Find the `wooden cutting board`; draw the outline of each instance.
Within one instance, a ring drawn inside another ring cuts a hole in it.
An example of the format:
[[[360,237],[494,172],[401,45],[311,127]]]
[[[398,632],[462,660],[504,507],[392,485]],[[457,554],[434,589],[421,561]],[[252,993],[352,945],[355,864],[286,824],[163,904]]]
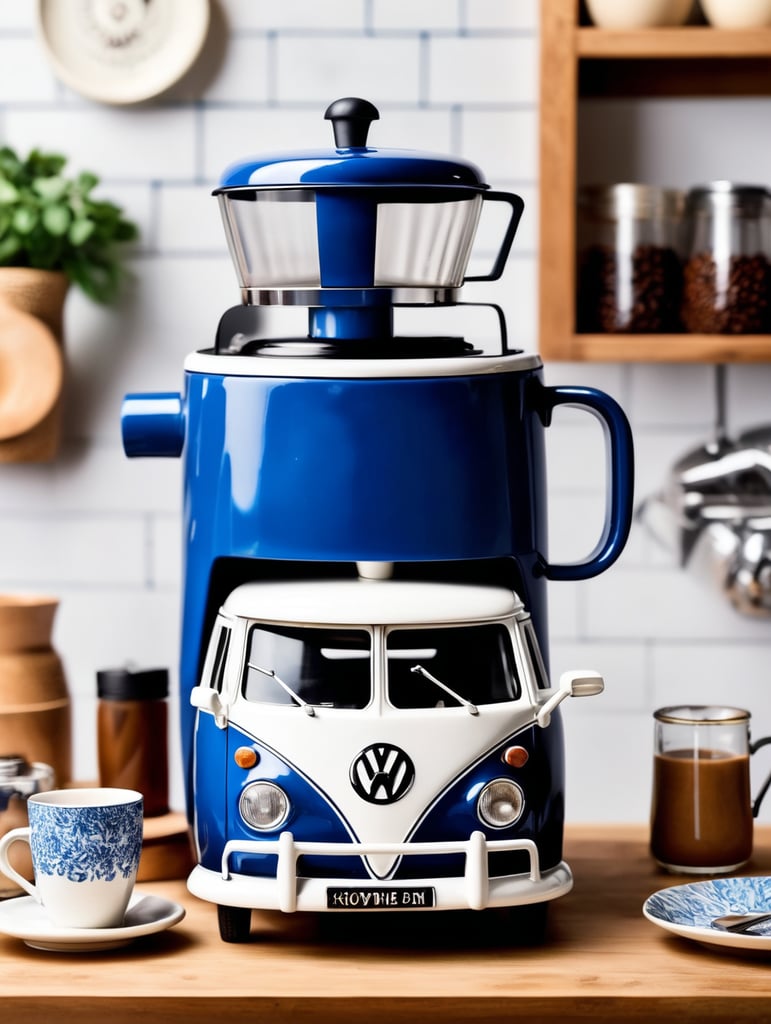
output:
[[[140,882],[187,878],[194,865],[192,842],[186,817],[183,812],[172,812],[159,817],[145,818],[143,845],[137,880]]]

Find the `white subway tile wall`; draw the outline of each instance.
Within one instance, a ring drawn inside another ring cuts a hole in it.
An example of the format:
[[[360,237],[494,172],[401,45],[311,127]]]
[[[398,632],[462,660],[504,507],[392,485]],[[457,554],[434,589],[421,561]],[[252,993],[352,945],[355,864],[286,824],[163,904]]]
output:
[[[49,591],[62,599],[53,637],[65,664],[76,710],[76,773],[83,779],[95,776],[95,671],[129,661],[143,667],[168,666],[176,682],[180,613],[182,482],[178,460],[127,460],[121,450],[119,425],[121,398],[127,391],[179,390],[185,353],[209,345],[222,311],[240,300],[211,189],[227,164],[254,153],[328,144],[329,126],[320,118],[328,102],[342,94],[366,95],[381,108],[381,121],[371,128],[375,143],[457,153],[481,166],[493,187],[521,192],[528,204],[518,240],[501,283],[468,287],[465,299],[498,302],[505,309],[512,344],[530,351],[537,349],[538,0],[215,0],[212,36],[197,76],[157,102],[122,109],[90,102],[57,81],[37,40],[33,2],[0,4],[0,139],[24,150],[34,146],[67,152],[73,169],[89,168],[101,175],[103,195],[120,200],[143,229],[130,261],[132,280],[119,307],[98,309],[73,290],[66,306],[68,372],[64,445],[52,465],[0,465],[0,589]],[[753,712],[755,736],[771,733],[771,621],[738,616],[713,583],[681,569],[673,552],[658,545],[637,522],[624,555],[606,574],[583,584],[550,584],[550,657],[554,676],[571,667],[593,667],[605,673],[606,694],[566,705],[568,820],[642,821],[648,814],[653,708],[678,701],[719,701],[745,705]],[[714,374],[705,366],[549,364],[545,383],[595,386],[618,398],[632,421],[637,455],[637,500],[661,486],[672,463],[686,450],[709,439],[715,428]],[[588,415],[561,410],[547,436],[551,558],[567,561],[583,558],[598,540],[604,509],[604,457],[601,433]],[[728,368],[729,425],[736,430],[771,420],[771,368],[754,366]],[[171,736],[174,803],[183,803],[176,731]],[[481,260],[495,249],[496,231],[486,224],[480,232]],[[700,179],[700,167],[677,165],[678,184]],[[667,130],[685,119],[679,106],[663,113]],[[730,171],[756,177],[733,151]],[[473,320],[464,312],[462,328],[474,332]]]

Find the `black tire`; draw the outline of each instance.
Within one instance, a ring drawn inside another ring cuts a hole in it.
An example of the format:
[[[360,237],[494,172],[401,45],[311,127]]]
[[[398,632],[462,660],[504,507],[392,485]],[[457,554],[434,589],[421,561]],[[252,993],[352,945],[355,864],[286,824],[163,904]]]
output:
[[[545,942],[548,923],[549,901],[539,903],[513,907],[507,909],[507,925],[512,943],[518,946],[532,946],[539,945]]]
[[[233,943],[242,943],[247,941],[250,935],[251,917],[251,909],[247,908],[218,905],[218,921],[220,936],[224,942]]]

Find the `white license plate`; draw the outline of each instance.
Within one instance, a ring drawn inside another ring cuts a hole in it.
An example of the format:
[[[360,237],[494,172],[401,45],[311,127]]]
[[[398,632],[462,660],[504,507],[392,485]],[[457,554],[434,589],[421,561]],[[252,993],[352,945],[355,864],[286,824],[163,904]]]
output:
[[[335,910],[403,910],[435,907],[435,888],[426,886],[424,887],[382,887],[378,888],[356,887],[327,887],[327,908]]]

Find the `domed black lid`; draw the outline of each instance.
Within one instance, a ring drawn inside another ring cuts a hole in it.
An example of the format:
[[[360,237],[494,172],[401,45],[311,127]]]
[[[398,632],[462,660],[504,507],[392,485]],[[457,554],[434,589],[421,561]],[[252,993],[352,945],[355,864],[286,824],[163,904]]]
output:
[[[134,671],[124,667],[97,671],[97,692],[99,698],[110,700],[158,700],[168,697],[168,669],[158,669]]]

